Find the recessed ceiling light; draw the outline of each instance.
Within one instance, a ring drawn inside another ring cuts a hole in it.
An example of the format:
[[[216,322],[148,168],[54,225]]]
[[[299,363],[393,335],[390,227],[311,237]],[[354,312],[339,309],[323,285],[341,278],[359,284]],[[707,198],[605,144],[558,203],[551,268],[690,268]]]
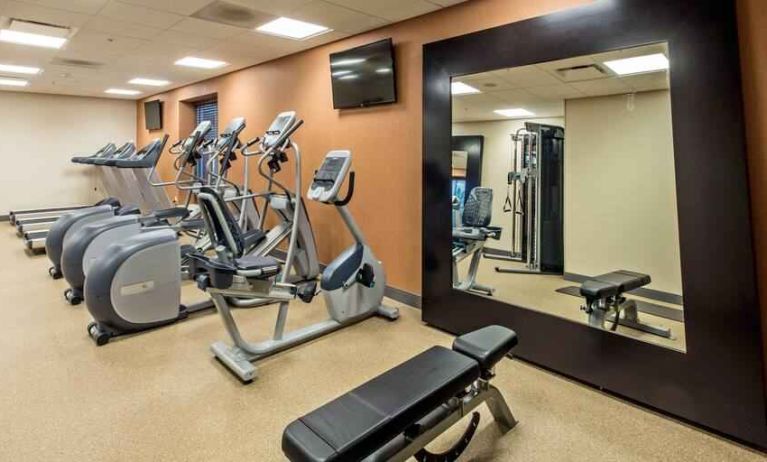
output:
[[[40,73],[41,69],[36,67],[24,66],[5,64],[0,64],[0,72],[14,73],[21,74],[27,74],[32,75]]]
[[[349,80],[358,78],[358,75],[356,74],[348,74],[350,75],[346,75],[339,77],[339,79],[344,80]]]
[[[479,93],[481,91],[471,86],[461,82],[451,82],[451,92],[453,95],[474,94]]]
[[[227,65],[228,63],[222,61],[206,59],[189,56],[178,60],[174,63],[175,65],[198,68],[209,69],[214,69],[222,67]]]
[[[350,74],[354,71],[350,70],[342,70],[338,71],[335,71],[330,74],[335,77],[339,77],[345,75]]]
[[[10,86],[23,87],[27,86],[30,83],[26,80],[13,78],[0,78],[0,85],[6,86]]]
[[[284,17],[281,17],[255,28],[258,31],[264,33],[288,38],[292,39],[301,40],[316,36],[331,31],[329,28],[319,25],[293,19]]]
[[[654,72],[669,69],[669,59],[662,53],[648,55],[635,57],[609,61],[603,63],[619,75],[625,75],[643,73]]]
[[[387,74],[392,72],[392,68],[386,67],[387,68],[382,68],[376,69],[376,71],[375,72],[379,74]]]
[[[66,38],[43,35],[7,29],[2,29],[0,32],[0,41],[18,44],[59,49],[65,44],[67,40]]]
[[[532,116],[535,114],[523,108],[512,108],[510,109],[505,109],[495,110],[494,113],[507,117],[527,117]]]
[[[110,94],[121,95],[132,96],[140,94],[141,92],[137,90],[123,89],[115,88],[111,88],[106,90],[105,89],[105,93]]]
[[[157,86],[164,86],[170,84],[170,81],[164,80],[144,78],[134,78],[127,83],[132,84],[138,85]]]
[[[366,61],[366,59],[362,58],[352,58],[350,59],[345,59],[333,61],[331,63],[331,67],[338,67],[358,64],[362,63]]]

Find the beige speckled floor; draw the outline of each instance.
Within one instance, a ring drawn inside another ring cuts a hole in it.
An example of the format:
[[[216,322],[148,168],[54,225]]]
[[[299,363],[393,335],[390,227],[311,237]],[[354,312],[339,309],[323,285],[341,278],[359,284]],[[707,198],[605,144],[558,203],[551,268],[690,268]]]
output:
[[[66,284],[47,277],[47,257],[27,257],[9,225],[0,222],[0,378],[0,461],[281,461],[280,438],[283,427],[293,419],[434,344],[450,345],[451,337],[421,324],[418,310],[402,307],[402,319],[394,323],[374,318],[263,362],[259,379],[245,387],[212,359],[207,349],[211,342],[226,336],[216,315],[203,316],[143,335],[117,341],[101,349],[94,346],[84,330],[89,318],[85,306],[71,307],[60,296]],[[479,431],[463,461],[642,461],[646,460],[735,461],[764,461],[764,456],[517,361],[505,360],[499,366],[496,384],[504,393],[521,424],[501,438],[484,408]],[[266,333],[271,329],[274,309],[239,312],[245,323],[244,331]],[[311,306],[297,304],[292,315],[301,324],[322,317],[321,301]],[[434,444],[444,445],[452,434]],[[198,295],[189,287],[187,296]]]

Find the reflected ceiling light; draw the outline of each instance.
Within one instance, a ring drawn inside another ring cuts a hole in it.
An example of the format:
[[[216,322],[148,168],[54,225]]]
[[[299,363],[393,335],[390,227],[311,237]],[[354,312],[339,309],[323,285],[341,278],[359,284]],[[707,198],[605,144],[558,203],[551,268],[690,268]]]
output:
[[[164,86],[170,84],[170,81],[164,80],[144,78],[134,78],[127,83],[132,84],[138,85],[157,86]]]
[[[348,74],[350,75],[346,75],[339,77],[339,79],[344,80],[349,80],[358,78],[358,75],[356,74]]]
[[[29,83],[28,81],[23,79],[9,78],[0,78],[0,85],[4,86],[8,86],[23,87],[27,86]]]
[[[4,64],[0,64],[0,72],[14,73],[21,74],[27,74],[32,75],[40,73],[41,69],[37,67],[22,66],[16,65]]]
[[[0,32],[0,41],[5,42],[40,47],[59,49],[66,43],[67,39],[62,37],[57,37],[7,29],[2,29]]]
[[[480,90],[476,89],[476,88],[462,82],[451,82],[451,93],[454,95],[473,94],[480,93]]]
[[[509,109],[503,109],[495,110],[494,112],[505,117],[512,117],[510,118],[519,117],[527,117],[532,116],[535,114],[523,108],[513,108]]]
[[[387,67],[386,68],[382,68],[376,69],[376,71],[375,72],[379,74],[387,74],[392,72],[392,69]]]
[[[648,55],[635,57],[609,61],[603,63],[618,75],[628,75],[633,74],[654,72],[669,69],[669,59],[662,53]]]
[[[141,92],[137,90],[123,89],[115,88],[111,88],[104,91],[108,94],[121,95],[132,96],[136,95],[141,94]]]
[[[206,59],[190,56],[188,56],[178,60],[174,63],[175,65],[198,68],[207,69],[214,69],[222,67],[227,65],[228,63],[222,61]]]
[[[297,40],[301,40],[305,39],[329,32],[332,30],[324,26],[306,22],[284,17],[281,17],[255,28],[257,31],[268,34]]]
[[[335,71],[330,74],[335,77],[339,77],[345,75],[350,74],[354,71],[350,70],[342,70],[338,71]]]
[[[364,58],[353,58],[351,59],[345,59],[333,61],[331,63],[331,67],[336,67],[352,65],[358,64],[362,63],[366,61]]]

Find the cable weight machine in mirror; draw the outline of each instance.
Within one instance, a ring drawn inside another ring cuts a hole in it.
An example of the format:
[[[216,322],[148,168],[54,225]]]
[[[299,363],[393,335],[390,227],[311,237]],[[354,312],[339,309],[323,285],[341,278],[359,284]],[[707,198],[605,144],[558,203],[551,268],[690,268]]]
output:
[[[487,258],[523,263],[515,267],[495,267],[498,273],[539,274],[562,274],[564,270],[563,197],[564,128],[525,121],[525,126],[512,135],[511,161],[507,181],[507,194],[503,211],[512,214],[509,251],[503,255],[495,253],[484,253]]]

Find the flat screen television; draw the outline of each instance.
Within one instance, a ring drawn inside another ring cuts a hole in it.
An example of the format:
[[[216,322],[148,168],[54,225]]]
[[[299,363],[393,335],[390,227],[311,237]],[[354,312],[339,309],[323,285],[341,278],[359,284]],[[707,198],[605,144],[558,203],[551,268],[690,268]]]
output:
[[[334,109],[356,108],[396,102],[396,86],[393,44],[391,39],[385,39],[376,42],[330,55],[330,62],[333,99]]]
[[[162,101],[158,100],[150,101],[144,103],[145,125],[147,130],[157,130],[162,129]]]

